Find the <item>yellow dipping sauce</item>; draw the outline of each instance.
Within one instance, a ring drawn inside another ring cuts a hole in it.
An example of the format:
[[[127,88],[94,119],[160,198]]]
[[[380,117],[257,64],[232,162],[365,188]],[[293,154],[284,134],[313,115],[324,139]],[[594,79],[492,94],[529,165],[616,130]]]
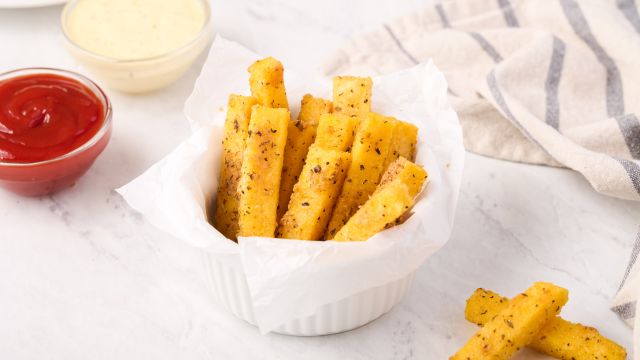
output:
[[[118,60],[131,60],[144,59],[166,54],[183,46],[195,39],[205,24],[207,14],[201,0],[80,0],[68,16],[66,26],[68,37],[80,47],[93,53]]]

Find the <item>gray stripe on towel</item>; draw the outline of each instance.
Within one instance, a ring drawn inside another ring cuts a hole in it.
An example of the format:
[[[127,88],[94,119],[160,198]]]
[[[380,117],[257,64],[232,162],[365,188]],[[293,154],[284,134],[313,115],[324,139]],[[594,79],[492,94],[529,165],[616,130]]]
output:
[[[620,291],[625,284],[627,279],[630,274],[631,271],[637,260],[640,253],[640,229],[639,229],[632,251],[629,262],[627,266],[626,270],[620,285],[618,289],[618,293]]]
[[[494,72],[493,69],[487,77],[487,82],[490,90],[497,104],[504,114],[509,119],[515,123],[520,127],[520,125],[506,103],[501,91],[499,88],[495,74],[495,70]],[[528,134],[526,135],[531,138]]]
[[[634,28],[640,35],[640,15],[638,9],[634,0],[616,0],[617,6]]]
[[[617,122],[633,159],[640,159],[640,122],[637,117],[633,114],[629,114],[625,115],[616,117]]]
[[[487,77],[487,83],[490,91],[497,104],[500,109],[504,114],[528,139],[539,147],[543,151],[548,155],[553,158],[553,156],[534,138],[531,135],[526,128],[524,128],[520,122],[516,118],[509,108],[504,98],[497,82],[494,69],[492,70]]]
[[[440,18],[443,27],[446,28],[450,28],[451,26],[450,22],[446,13],[443,8],[442,4],[436,4],[435,7],[436,11],[438,14]]]
[[[560,0],[561,6],[565,15],[577,36],[581,38],[592,51],[595,55],[600,63],[605,67],[607,75],[606,98],[608,116],[613,117],[619,115],[624,114],[624,102],[622,81],[620,73],[614,61],[599,43],[592,32],[588,23],[578,3],[574,0]]]
[[[509,0],[498,0],[498,3],[502,12],[506,22],[509,27],[518,27],[519,23],[516,17],[512,6]]]
[[[481,47],[485,52],[488,55],[497,63],[501,62],[503,59],[501,55],[497,51],[483,36],[476,32],[467,32]]]
[[[636,162],[629,160],[619,158],[615,158],[622,166],[628,174],[634,187],[640,196],[640,166]]]
[[[385,23],[384,27],[401,52],[415,65],[419,64],[419,61],[410,54],[406,49],[401,42],[396,36],[389,26]]]
[[[553,39],[553,49],[545,85],[546,95],[546,108],[545,119],[546,123],[556,129],[559,129],[559,97],[558,92],[559,84],[562,73],[564,59],[566,49],[565,45],[561,40],[554,36]]]
[[[636,309],[636,302],[634,301],[635,302],[630,302],[615,306],[610,309],[613,311],[624,320],[628,320],[633,318],[635,317]]]

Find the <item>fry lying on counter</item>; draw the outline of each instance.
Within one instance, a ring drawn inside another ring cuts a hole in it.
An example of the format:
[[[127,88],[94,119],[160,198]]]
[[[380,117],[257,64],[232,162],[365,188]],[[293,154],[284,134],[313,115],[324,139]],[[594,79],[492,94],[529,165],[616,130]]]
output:
[[[552,357],[565,360],[626,360],[626,350],[600,334],[596,329],[569,322],[557,316],[561,308],[567,300],[567,291],[552,284],[544,283],[537,283],[526,292],[511,300],[488,290],[477,289],[467,301],[465,312],[465,319],[483,327],[463,348],[449,359],[467,359],[471,360],[508,359],[519,349],[526,346]],[[513,337],[516,332],[520,333],[520,337]],[[537,295],[531,293],[536,289]]]
[[[568,300],[568,291],[564,289],[548,283],[535,283],[530,289],[511,300],[506,307],[499,312],[478,331],[450,360],[483,359],[508,359],[516,352],[529,344],[546,323],[558,314],[561,308]]]
[[[530,347],[540,352],[559,359],[573,359],[577,360],[596,359],[621,360],[626,358],[626,352],[623,348],[612,341],[602,336],[596,329],[567,321],[559,317],[555,317],[547,322],[538,334],[528,345]],[[465,312],[465,318],[469,321],[482,326],[489,321],[508,305],[509,299],[487,290],[477,289],[467,301]]]
[[[428,176],[423,168],[413,163],[416,151],[418,129],[413,125],[388,116],[371,112],[372,80],[364,77],[338,76],[333,79],[333,101],[306,95],[302,99],[300,112],[296,120],[291,119],[284,81],[284,68],[278,60],[269,57],[257,61],[248,68],[251,96],[230,95],[224,130],[223,151],[218,191],[212,218],[213,225],[226,237],[235,241],[238,236],[258,236],[305,240],[334,239],[338,241],[363,241],[383,230],[401,223],[408,215]]]

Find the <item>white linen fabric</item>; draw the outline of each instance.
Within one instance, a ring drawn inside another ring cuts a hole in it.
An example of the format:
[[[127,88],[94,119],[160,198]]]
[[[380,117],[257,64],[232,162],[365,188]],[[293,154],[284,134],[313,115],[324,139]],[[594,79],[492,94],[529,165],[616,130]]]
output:
[[[636,316],[637,302],[640,296],[640,261],[637,260],[640,255],[640,229],[639,229],[627,269],[620,286],[618,293],[615,298],[613,303],[612,310],[618,314],[625,322],[636,330],[634,345],[635,347],[634,352],[636,360],[640,359],[640,344],[638,340],[638,332],[640,332],[640,316]]]
[[[640,200],[640,18],[635,0],[462,0],[445,2],[412,13],[371,33],[355,39],[329,60],[324,69],[327,74],[356,74],[387,73],[431,59],[445,73],[450,87],[449,94],[463,126],[466,150],[497,158],[528,163],[568,167],[583,174],[598,192],[623,199]]]

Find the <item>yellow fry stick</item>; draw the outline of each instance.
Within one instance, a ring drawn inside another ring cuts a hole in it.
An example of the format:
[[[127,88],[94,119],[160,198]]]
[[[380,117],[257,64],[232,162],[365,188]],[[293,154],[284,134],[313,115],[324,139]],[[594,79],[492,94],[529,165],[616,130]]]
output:
[[[275,232],[280,179],[283,162],[283,155],[285,146],[290,115],[288,110],[281,108],[276,109],[255,105],[252,110],[245,150],[243,156],[241,177],[238,189],[240,198],[239,205],[239,231],[238,236],[256,236],[273,237]]]
[[[346,152],[326,149],[313,145],[310,149],[299,181],[294,188],[288,208],[280,223],[276,237],[292,239],[309,240],[320,240],[324,232],[333,206],[341,188],[349,166],[351,155]]]
[[[258,104],[268,107],[275,108],[288,108],[288,104],[284,82],[284,69],[282,64],[277,60],[271,57],[267,57],[252,64],[248,69],[250,76],[249,82],[252,96],[257,99]]]
[[[392,223],[413,206],[414,199],[410,194],[408,187],[402,182],[391,182],[371,196],[336,234],[333,240],[338,241],[364,241],[379,232],[383,230],[388,223]]]
[[[471,338],[450,360],[465,360],[469,359],[480,360],[484,359],[499,360],[509,359],[513,354],[531,342],[549,321],[557,316],[561,308],[568,300],[568,291],[549,283],[537,282],[524,293],[517,296],[511,300],[505,308],[501,311]]]
[[[428,178],[428,174],[422,167],[411,162],[403,157],[399,157],[397,160],[390,164],[386,171],[383,175],[377,188],[376,192],[378,191],[389,183],[395,181],[400,181],[406,184],[411,196],[415,198],[421,191]],[[408,218],[410,211],[408,211],[393,222],[388,223],[384,228],[389,228],[401,224]]]
[[[311,126],[309,125],[317,126],[321,115],[324,114],[333,112],[333,106],[331,101],[320,98],[316,98],[309,94],[306,94],[301,101],[301,107],[300,112],[298,116],[298,120],[305,126]]]
[[[302,169],[309,147],[315,140],[317,126],[320,115],[331,112],[332,110],[332,105],[330,101],[319,98],[315,98],[308,94],[303,97],[301,104],[301,108],[298,120],[289,123],[288,128],[287,142],[285,148],[279,195],[278,212],[277,218],[280,220],[286,211],[293,188]]]
[[[215,209],[213,224],[223,235],[235,241],[238,230],[238,195],[237,191],[240,178],[243,154],[252,107],[256,102],[255,98],[237,95],[230,95],[229,98],[224,129],[223,151]]]
[[[332,149],[342,151],[349,151],[351,148],[358,123],[357,118],[349,117],[345,115],[335,114],[325,114],[320,117],[320,121],[318,126],[316,139],[314,144],[325,149]]]
[[[559,359],[590,360],[595,359],[622,360],[626,359],[626,350],[614,342],[601,335],[595,328],[583,326],[583,325],[569,322],[558,317],[549,320],[528,346],[540,352]],[[509,300],[493,292],[478,288],[467,301],[465,312],[465,319],[481,326],[486,323],[508,306]]]
[[[387,184],[393,181],[401,181],[407,185],[412,197],[416,197],[420,192],[424,183],[428,177],[428,175],[424,168],[410,161],[403,157],[399,157],[389,166],[383,175],[376,191],[378,191]]]
[[[412,124],[398,120],[396,120],[397,122],[391,141],[391,148],[383,166],[384,169],[388,169],[386,168],[399,157],[403,157],[411,161],[414,161],[416,152],[418,128]]]
[[[367,78],[347,76],[338,76],[333,78],[333,94],[334,112],[341,113],[349,116],[358,117],[364,117],[371,109],[372,83],[371,78]]]
[[[349,219],[368,198],[374,192],[384,170],[383,165],[389,151],[391,139],[396,121],[374,113],[369,113],[360,124],[355,136],[352,148],[352,161],[346,179],[335,207],[325,235],[325,239],[332,239],[341,227],[345,225]]]

